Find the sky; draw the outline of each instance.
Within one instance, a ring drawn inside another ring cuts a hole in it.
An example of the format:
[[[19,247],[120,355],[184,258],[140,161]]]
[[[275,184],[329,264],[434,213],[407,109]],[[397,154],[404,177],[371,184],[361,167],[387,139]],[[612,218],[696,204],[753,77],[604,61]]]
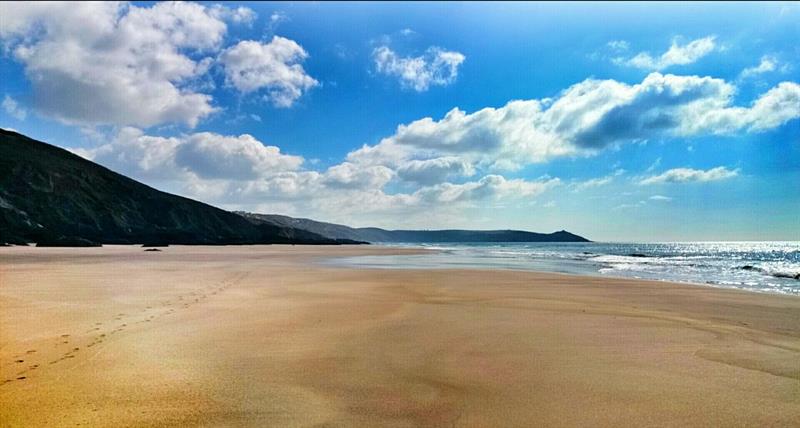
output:
[[[0,3],[0,32],[2,76],[0,126],[58,146],[154,187],[228,209],[297,216],[352,225],[397,228],[521,229],[548,232],[564,229],[600,241],[800,240],[800,4],[796,3],[250,3],[5,3]]]

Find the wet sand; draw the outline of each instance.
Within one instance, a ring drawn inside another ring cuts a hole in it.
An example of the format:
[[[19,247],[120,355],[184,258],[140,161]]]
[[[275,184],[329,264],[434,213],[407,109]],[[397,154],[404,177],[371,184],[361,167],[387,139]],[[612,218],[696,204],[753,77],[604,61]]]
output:
[[[800,298],[668,283],[510,271],[437,270],[363,270],[316,265],[313,260],[320,257],[404,251],[395,248],[262,246],[258,247],[170,247],[151,253],[134,246],[75,249],[0,248],[0,426],[450,426],[800,426]]]

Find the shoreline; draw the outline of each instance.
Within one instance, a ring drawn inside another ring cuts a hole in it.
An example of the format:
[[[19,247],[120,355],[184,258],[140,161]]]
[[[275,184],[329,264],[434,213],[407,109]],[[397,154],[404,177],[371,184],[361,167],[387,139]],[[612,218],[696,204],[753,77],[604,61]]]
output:
[[[315,260],[339,255],[382,254],[409,250],[368,246],[334,247],[275,246],[233,247],[172,247],[159,253],[128,246],[104,249],[0,249],[0,423],[10,426],[87,425],[185,426],[190,425],[353,426],[528,426],[531,420],[547,426],[618,425],[795,425],[800,419],[800,301],[785,296],[664,282],[504,270],[380,270],[320,266]]]
[[[596,278],[604,278],[620,280],[643,281],[659,283],[686,285],[697,287],[704,287],[725,290],[733,290],[748,293],[752,293],[785,296],[800,298],[800,292],[796,293],[780,292],[769,289],[747,288],[730,285],[724,285],[707,282],[685,281],[670,279],[655,279],[640,277],[603,274],[599,271],[582,273],[562,272],[530,268],[517,268],[504,266],[490,267],[462,267],[458,268],[444,267],[388,267],[341,263],[319,263],[323,266],[373,270],[446,270],[505,271],[526,272]],[[399,248],[423,251],[419,254],[430,253],[444,253],[446,249],[417,246],[392,246],[373,244],[376,248],[394,249]],[[350,256],[342,257],[324,257],[320,260],[333,260],[339,258],[350,258]],[[406,253],[412,255],[418,253]],[[396,254],[385,254],[389,256]]]

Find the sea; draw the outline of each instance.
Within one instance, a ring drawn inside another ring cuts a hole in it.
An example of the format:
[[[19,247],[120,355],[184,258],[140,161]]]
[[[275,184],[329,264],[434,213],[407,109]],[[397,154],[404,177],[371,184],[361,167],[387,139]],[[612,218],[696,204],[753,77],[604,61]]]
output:
[[[524,270],[643,279],[699,284],[716,287],[733,288],[759,292],[800,295],[800,242],[676,242],[652,243],[466,243],[439,243],[387,244],[383,245],[436,250],[427,254],[362,256],[331,259],[324,263],[366,268],[396,269],[409,268],[438,269],[459,268]]]

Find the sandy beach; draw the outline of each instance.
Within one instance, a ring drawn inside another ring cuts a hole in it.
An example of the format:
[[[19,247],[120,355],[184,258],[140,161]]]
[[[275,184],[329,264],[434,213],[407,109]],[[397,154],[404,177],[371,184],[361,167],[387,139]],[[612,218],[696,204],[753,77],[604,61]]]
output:
[[[364,270],[318,265],[315,258],[410,251],[395,248],[274,246],[236,247],[171,247],[149,253],[138,247],[111,246],[80,249],[0,247],[0,427],[70,426],[470,426],[800,426],[800,298],[669,283],[511,271],[440,270]]]

